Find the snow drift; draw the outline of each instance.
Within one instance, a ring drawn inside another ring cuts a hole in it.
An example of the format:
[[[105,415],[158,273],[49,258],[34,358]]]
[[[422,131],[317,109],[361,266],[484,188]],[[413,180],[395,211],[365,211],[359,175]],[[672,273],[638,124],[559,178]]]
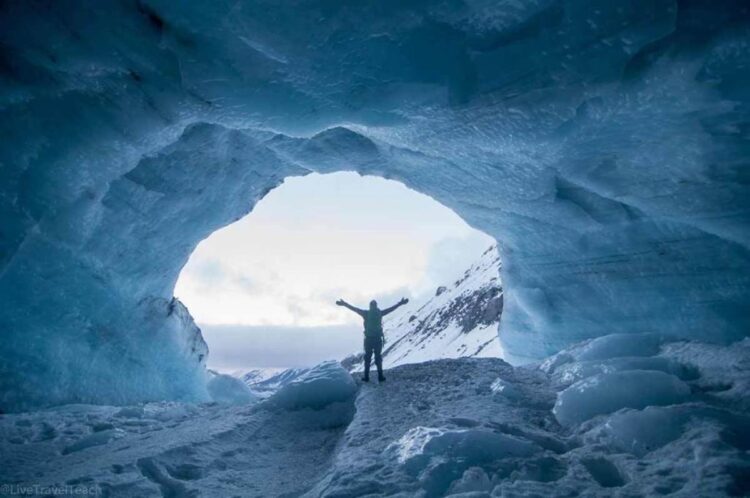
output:
[[[161,0],[93,2],[4,2],[0,12],[0,263],[0,406],[4,411],[76,401],[119,403],[158,399],[206,399],[204,349],[197,328],[176,313],[171,294],[178,273],[198,241],[247,213],[263,195],[290,175],[347,170],[388,177],[435,198],[500,242],[505,298],[500,338],[508,358],[519,361],[542,357],[580,340],[610,333],[654,332],[723,343],[742,339],[750,328],[750,244],[747,167],[750,90],[750,12],[745,2],[664,1],[395,2],[371,1],[342,6],[321,1],[172,2]]]

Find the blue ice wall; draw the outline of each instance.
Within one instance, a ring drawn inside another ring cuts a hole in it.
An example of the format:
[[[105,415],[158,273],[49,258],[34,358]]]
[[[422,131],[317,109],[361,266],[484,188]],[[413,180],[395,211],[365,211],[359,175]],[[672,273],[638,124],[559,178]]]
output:
[[[499,239],[507,295],[500,337],[513,360],[540,358],[580,339],[616,332],[652,332],[726,343],[744,337],[750,329],[749,179],[750,9],[745,1],[627,1],[555,0],[486,2],[375,0],[362,2],[300,1],[8,1],[0,6],[0,210],[0,409],[8,410],[73,401],[118,402],[165,398],[205,398],[205,346],[189,315],[171,298],[175,277],[198,241],[244,214],[285,176],[350,169],[397,179],[451,207],[469,223]]]

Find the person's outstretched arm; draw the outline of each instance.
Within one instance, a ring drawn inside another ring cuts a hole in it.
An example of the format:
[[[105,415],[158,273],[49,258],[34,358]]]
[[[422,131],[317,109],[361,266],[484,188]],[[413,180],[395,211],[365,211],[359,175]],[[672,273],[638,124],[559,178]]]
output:
[[[366,311],[353,306],[346,302],[342,299],[339,299],[336,303],[337,305],[345,307],[358,314],[359,315],[364,317],[366,313]]]
[[[399,307],[407,303],[408,303],[408,299],[404,298],[402,298],[399,302],[392,306],[383,310],[382,311],[382,315],[385,315],[395,310]]]

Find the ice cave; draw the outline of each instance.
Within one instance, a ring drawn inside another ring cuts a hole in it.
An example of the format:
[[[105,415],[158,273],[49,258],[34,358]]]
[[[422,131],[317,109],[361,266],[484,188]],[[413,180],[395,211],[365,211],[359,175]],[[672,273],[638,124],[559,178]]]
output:
[[[480,0],[336,1],[11,0],[0,4],[0,454],[0,494],[44,495],[90,491],[105,496],[744,496],[750,494],[750,30],[750,6],[744,0]],[[177,277],[199,241],[241,217],[287,177],[352,170],[398,181],[452,209],[473,227],[496,238],[502,265],[503,310],[498,335],[504,358],[441,359],[393,367],[387,385],[363,385],[336,361],[288,374],[262,394],[235,377],[212,374],[204,368],[209,351],[187,308],[172,296]]]

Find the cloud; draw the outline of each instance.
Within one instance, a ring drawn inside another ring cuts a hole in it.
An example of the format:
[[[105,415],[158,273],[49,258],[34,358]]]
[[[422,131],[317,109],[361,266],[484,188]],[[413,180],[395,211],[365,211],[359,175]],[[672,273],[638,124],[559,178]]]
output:
[[[431,246],[427,261],[424,277],[417,287],[417,294],[432,294],[437,287],[443,285],[449,285],[459,278],[470,265],[477,261],[483,252],[496,242],[491,237],[481,232],[475,231],[464,237],[445,237]]]
[[[188,276],[200,285],[208,287],[223,283],[227,278],[228,274],[224,265],[216,259],[202,259],[189,266],[188,272]]]
[[[261,287],[260,282],[252,278],[245,275],[238,275],[232,278],[232,283],[242,290],[247,293],[256,294],[261,291]]]
[[[270,288],[264,288],[264,282],[273,282],[273,278],[259,279],[251,277],[241,270],[230,266],[214,258],[202,258],[195,262],[191,262],[186,268],[180,278],[186,278],[191,286],[202,292],[210,293],[215,290],[231,288],[239,290],[247,294],[261,294],[274,290]]]
[[[329,359],[341,359],[359,350],[362,346],[362,338],[361,327],[354,325],[326,326],[320,327],[219,325],[204,324],[200,326],[210,349],[208,361],[208,367],[223,371],[248,370],[254,368],[285,368],[311,366]]]
[[[372,298],[376,299],[380,308],[383,308],[391,306],[397,302],[403,297],[410,299],[414,298],[411,291],[408,287],[401,287],[389,292],[384,293],[380,293]],[[363,304],[367,305],[369,302],[369,300]]]
[[[199,245],[183,271],[175,292],[201,323],[299,325],[303,326],[356,323],[358,319],[334,304],[339,297],[363,308],[373,298],[385,307],[403,297],[413,299],[433,295],[437,286],[451,283],[492,241],[484,235],[465,236],[472,231],[456,214],[427,197],[419,195],[399,184],[351,175],[309,175],[297,181],[291,179],[268,195],[248,217],[218,231]]]

